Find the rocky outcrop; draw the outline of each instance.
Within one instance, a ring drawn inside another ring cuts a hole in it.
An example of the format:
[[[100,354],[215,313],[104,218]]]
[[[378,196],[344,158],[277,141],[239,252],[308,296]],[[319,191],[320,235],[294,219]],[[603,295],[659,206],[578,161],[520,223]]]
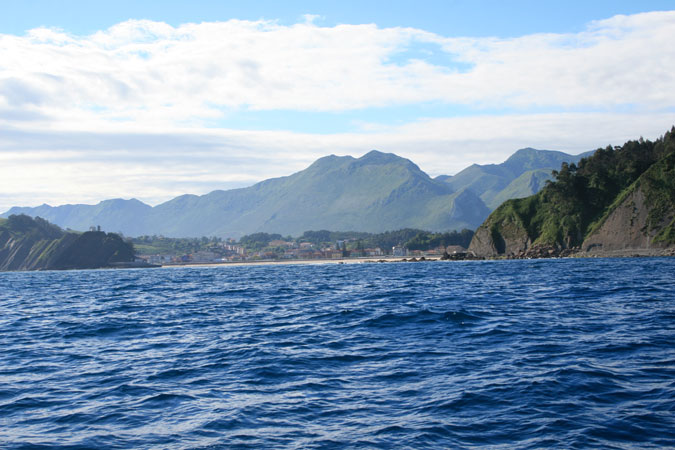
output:
[[[477,230],[469,249],[479,256],[520,258],[562,256],[579,252],[588,256],[624,256],[669,254],[665,250],[675,248],[675,126],[655,142],[642,140],[628,141],[621,147],[598,149],[594,155],[580,161],[579,166],[563,164],[560,171],[555,171],[555,181],[548,184],[537,194],[526,198],[507,201],[497,208]]]
[[[582,250],[590,255],[620,255],[636,253],[659,254],[664,250],[673,245],[666,240],[659,240],[658,237],[668,225],[672,227],[675,210],[666,211],[662,218],[655,224],[649,221],[652,208],[647,201],[643,187],[639,185],[621,200],[617,206],[610,211],[598,227],[592,231],[582,244]]]
[[[532,242],[526,230],[519,219],[514,215],[508,215],[500,220],[488,220],[477,229],[469,247],[468,251],[480,257],[488,257],[513,256],[526,251],[531,246]],[[492,215],[491,218],[496,219]]]
[[[554,243],[542,243],[529,237],[525,226],[516,212],[519,200],[513,200],[504,204],[477,229],[469,249],[478,256],[491,258],[502,257],[520,259],[573,256],[656,256],[673,254],[673,230],[675,226],[675,209],[672,205],[675,200],[675,195],[668,183],[660,182],[655,174],[661,178],[670,175],[659,166],[655,166],[616,199],[614,204],[588,233],[580,247],[567,246]]]
[[[527,249],[510,256],[511,259],[532,259],[551,258],[570,257],[576,255],[580,248],[562,248],[558,246],[535,244]]]
[[[494,243],[490,232],[487,226],[481,225],[475,232],[469,247],[469,250],[480,256],[490,257],[498,255],[498,252]]]
[[[585,252],[594,253],[631,249],[660,248],[664,246],[653,242],[654,238],[658,232],[659,228],[650,228],[647,222],[649,214],[649,209],[645,201],[645,195],[642,188],[638,187],[628,194],[607,216],[600,226],[593,231],[583,242],[582,248]]]
[[[668,250],[675,247],[675,152],[671,152],[653,165],[639,177],[637,181],[621,194],[594,227],[589,232],[581,247],[587,253],[593,255],[614,255],[618,256],[636,254],[670,254]]]
[[[66,232],[44,220],[39,218],[33,219],[24,215],[14,215],[0,222],[0,271],[33,270],[94,269],[92,268],[110,267],[118,263],[128,263],[134,261],[133,245],[124,241],[118,234],[96,231],[77,233]]]

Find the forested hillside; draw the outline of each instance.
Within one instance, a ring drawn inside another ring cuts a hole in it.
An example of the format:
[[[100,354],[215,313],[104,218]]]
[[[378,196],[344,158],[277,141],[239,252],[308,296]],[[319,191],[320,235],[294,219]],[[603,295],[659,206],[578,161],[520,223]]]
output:
[[[537,194],[526,198],[507,201],[494,211],[476,232],[471,247],[476,253],[487,256],[515,254],[537,245],[561,248],[584,247],[586,251],[595,248],[612,249],[648,247],[661,247],[675,244],[673,229],[673,217],[675,209],[675,175],[673,168],[675,149],[675,127],[655,142],[642,139],[626,142],[623,146],[598,149],[592,156],[582,159],[578,165],[563,163],[560,170],[554,172],[555,181],[549,183]],[[617,214],[626,215],[626,209],[630,210],[627,224],[622,225]],[[588,237],[596,241],[582,245]]]
[[[81,269],[107,267],[115,263],[126,263],[134,260],[134,246],[126,242],[117,234],[94,231],[82,233],[67,232],[39,217],[34,219],[25,215],[13,215],[6,219],[0,219],[0,270],[42,270]]]

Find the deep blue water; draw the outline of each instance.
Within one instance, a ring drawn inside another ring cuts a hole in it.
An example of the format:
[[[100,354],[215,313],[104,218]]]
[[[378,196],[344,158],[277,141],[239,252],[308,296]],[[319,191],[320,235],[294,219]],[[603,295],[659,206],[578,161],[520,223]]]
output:
[[[236,448],[662,448],[675,446],[675,258],[563,260],[193,268],[22,273],[0,273],[0,449],[40,448],[201,449]]]

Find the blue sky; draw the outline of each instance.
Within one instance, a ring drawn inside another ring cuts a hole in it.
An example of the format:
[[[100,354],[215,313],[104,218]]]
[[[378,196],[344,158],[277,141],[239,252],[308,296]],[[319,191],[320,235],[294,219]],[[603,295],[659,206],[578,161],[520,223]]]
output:
[[[452,174],[473,163],[498,163],[525,145],[576,153],[641,136],[654,139],[675,123],[675,11],[673,1],[536,2],[532,1],[305,2],[125,1],[0,1],[0,147],[1,211],[15,205],[90,203],[113,197],[136,197],[155,205],[176,195],[249,185],[267,177],[289,175],[327,153],[361,155],[374,148],[408,157],[431,175]],[[26,190],[24,179],[35,180]]]
[[[0,18],[0,30],[5,33],[22,34],[27,30],[41,26],[59,27],[77,34],[89,34],[129,19],[146,19],[165,22],[175,26],[188,22],[223,21],[235,18],[245,20],[270,19],[285,24],[296,23],[304,14],[315,14],[321,16],[319,23],[325,27],[343,23],[375,23],[382,27],[414,27],[445,35],[466,36],[489,36],[510,37],[543,32],[576,32],[582,30],[588,22],[621,14],[633,14],[641,12],[674,9],[672,0],[632,0],[554,1],[514,0],[510,1],[488,0],[402,1],[279,1],[267,0],[247,2],[242,1],[166,0],[161,1],[119,0],[112,2],[96,2],[85,0],[9,0],[0,2],[4,11]]]

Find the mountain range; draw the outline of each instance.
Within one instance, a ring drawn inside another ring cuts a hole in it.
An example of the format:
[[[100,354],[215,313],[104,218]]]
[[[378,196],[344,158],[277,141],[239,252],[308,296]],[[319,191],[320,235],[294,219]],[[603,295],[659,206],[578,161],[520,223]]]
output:
[[[0,216],[19,214],[43,218],[62,227],[77,230],[86,230],[95,225],[130,236],[157,235],[176,237],[220,236],[237,238],[247,234],[264,231],[297,236],[308,230],[360,231],[378,232],[409,227],[435,231],[455,230],[478,227],[501,202],[510,198],[525,197],[539,191],[554,169],[559,168],[562,162],[577,162],[587,154],[573,155],[559,152],[526,148],[518,151],[502,164],[473,165],[453,176],[430,177],[411,161],[393,154],[373,150],[359,158],[332,155],[321,158],[305,169],[289,176],[265,180],[247,188],[214,191],[204,195],[183,195],[153,207],[137,200],[111,199],[94,205],[72,204],[53,207],[45,204],[37,207],[14,207]]]
[[[579,155],[571,155],[563,152],[546,150],[538,150],[531,148],[525,148],[517,151],[503,163],[483,165],[474,164],[453,176],[440,176],[435,179],[449,184],[453,190],[459,190],[467,188],[479,196],[489,209],[493,210],[508,199],[526,197],[536,193],[544,186],[547,180],[552,180],[551,171],[560,168],[563,162],[572,163],[577,163],[580,159],[592,155],[593,150]]]

